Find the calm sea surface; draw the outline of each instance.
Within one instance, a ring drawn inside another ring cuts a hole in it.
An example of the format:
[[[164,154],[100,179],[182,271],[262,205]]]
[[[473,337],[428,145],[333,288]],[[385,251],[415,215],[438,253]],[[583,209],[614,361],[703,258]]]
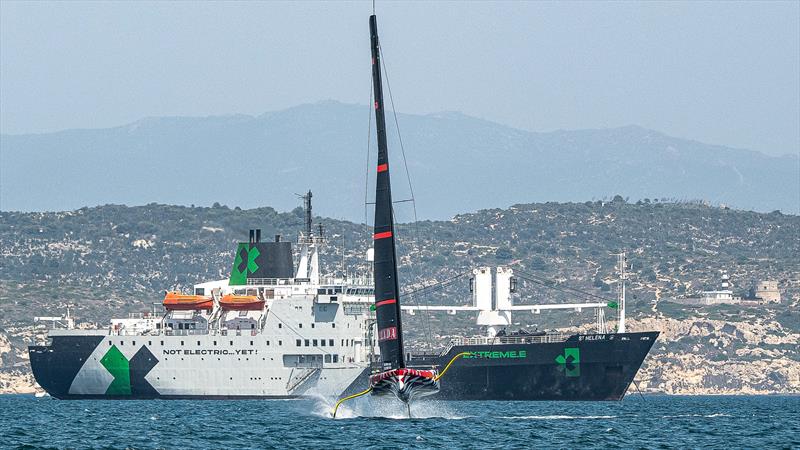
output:
[[[37,399],[31,396],[0,396],[0,448],[228,448],[580,448],[800,448],[800,397],[702,397],[630,396],[621,402],[606,403],[560,402],[431,402],[415,404],[412,409],[413,419],[408,419],[401,404],[385,400],[358,399],[343,409],[335,420],[329,416],[330,404],[323,400],[266,401],[60,401],[49,398]]]

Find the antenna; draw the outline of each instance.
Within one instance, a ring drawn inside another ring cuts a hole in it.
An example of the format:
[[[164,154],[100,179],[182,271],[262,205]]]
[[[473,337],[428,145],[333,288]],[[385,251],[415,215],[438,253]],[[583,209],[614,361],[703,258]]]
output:
[[[305,220],[306,230],[309,235],[311,234],[312,224],[312,192],[309,190],[307,194],[304,196],[305,210]]]
[[[620,281],[618,292],[618,322],[617,333],[626,333],[625,320],[625,310],[626,290],[625,281],[627,277],[626,271],[627,265],[627,259],[626,254],[624,251],[616,255],[618,258],[618,265]]]
[[[307,236],[311,236],[313,222],[312,215],[312,193],[310,189],[306,194],[302,195],[298,194],[294,194],[299,198],[303,199],[303,204],[305,219],[304,217],[305,225],[305,231]]]

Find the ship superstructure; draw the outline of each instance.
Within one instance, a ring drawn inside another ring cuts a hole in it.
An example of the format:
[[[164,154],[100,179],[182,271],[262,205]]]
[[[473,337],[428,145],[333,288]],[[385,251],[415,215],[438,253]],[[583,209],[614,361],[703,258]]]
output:
[[[450,366],[436,398],[447,400],[619,400],[623,398],[659,334],[657,331],[629,332],[625,329],[625,288],[627,261],[623,252],[618,257],[618,299],[591,302],[546,304],[515,304],[513,295],[519,291],[519,281],[510,267],[481,267],[471,270],[472,305],[409,305],[401,307],[413,315],[418,311],[455,313],[470,312],[476,314],[476,325],[485,329],[481,336],[451,338],[447,348],[436,354],[410,353],[408,363],[415,366],[444,368],[459,355],[463,355]],[[595,311],[594,329],[576,333],[512,330],[512,314],[525,312],[538,315],[552,310]],[[607,321],[606,311],[617,312],[613,328]]]

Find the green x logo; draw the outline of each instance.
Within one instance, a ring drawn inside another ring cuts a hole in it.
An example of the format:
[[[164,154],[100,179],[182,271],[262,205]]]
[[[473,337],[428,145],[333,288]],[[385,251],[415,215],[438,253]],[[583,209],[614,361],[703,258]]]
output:
[[[248,273],[254,273],[260,268],[256,260],[260,256],[260,252],[256,246],[251,246],[250,244],[240,243],[237,249],[229,282],[230,285],[242,285],[246,284],[247,277]]]
[[[566,377],[576,377],[580,376],[580,352],[579,348],[564,348],[564,354],[559,354],[555,359],[555,361],[558,365],[558,369],[565,372]]]

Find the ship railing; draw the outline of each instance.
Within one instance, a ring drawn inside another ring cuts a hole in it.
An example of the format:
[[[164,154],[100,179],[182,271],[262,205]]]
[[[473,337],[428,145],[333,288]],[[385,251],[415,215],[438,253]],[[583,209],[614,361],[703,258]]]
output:
[[[447,350],[448,351],[454,346],[485,345],[527,344],[554,343],[559,343],[567,341],[571,334],[554,333],[537,336],[526,335],[514,336],[477,337],[463,338],[455,338],[450,341],[450,345]]]
[[[249,278],[245,281],[247,285],[290,285],[295,284],[295,280],[292,278]]]
[[[177,336],[200,335],[205,335],[210,334],[208,329],[193,329],[195,330],[189,329],[190,330],[182,329],[171,329],[167,328],[164,332],[165,335],[170,336]]]
[[[355,315],[368,314],[374,318],[375,312],[371,310],[372,303],[360,302],[343,302],[343,308],[344,314],[349,315]]]

